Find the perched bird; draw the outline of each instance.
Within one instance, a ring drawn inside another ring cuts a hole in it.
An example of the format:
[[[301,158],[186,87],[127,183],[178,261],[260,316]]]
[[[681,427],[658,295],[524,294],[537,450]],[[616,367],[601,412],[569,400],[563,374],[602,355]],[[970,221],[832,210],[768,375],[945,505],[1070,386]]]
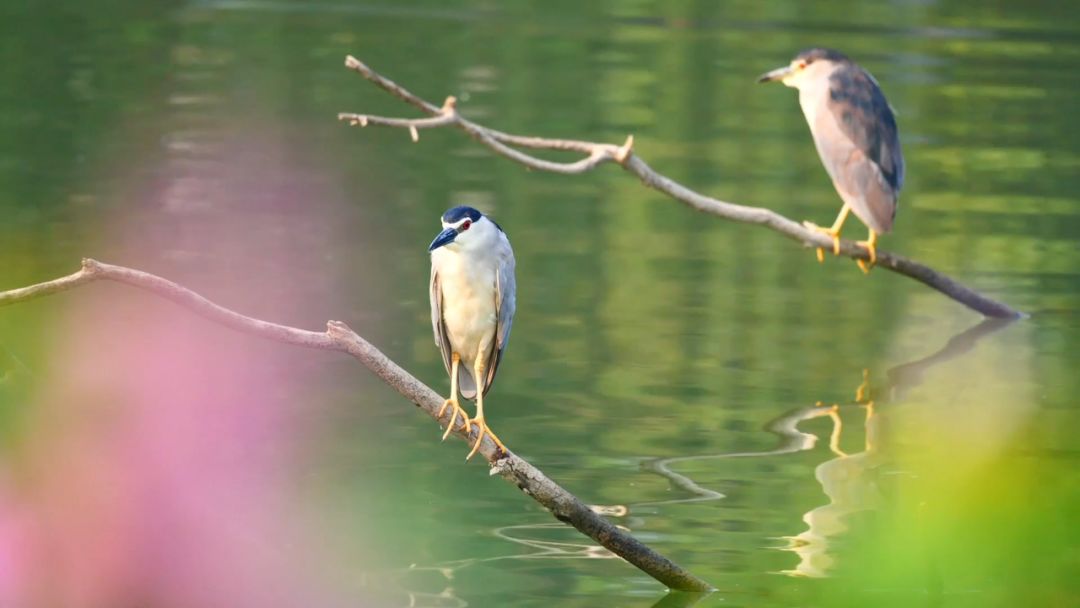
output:
[[[460,413],[466,432],[470,433],[474,424],[480,429],[467,459],[475,455],[486,433],[505,452],[505,447],[485,423],[483,398],[492,385],[503,354],[507,346],[514,316],[516,288],[514,255],[509,240],[499,225],[475,209],[467,206],[457,206],[445,212],[441,219],[443,229],[430,244],[431,264],[430,287],[431,320],[435,339],[451,381],[451,393],[439,412],[440,418],[448,406],[454,410],[443,437],[447,437]],[[458,392],[465,398],[476,400],[476,417],[470,420],[458,402]]]
[[[844,204],[834,224],[827,229],[805,221],[806,227],[820,231],[832,237],[834,254],[839,254],[840,230],[849,213],[853,212],[869,229],[869,239],[857,242],[868,250],[871,266],[876,260],[876,243],[879,234],[887,233],[892,227],[904,178],[904,162],[893,112],[875,79],[866,71],[844,55],[834,50],[813,47],[800,53],[787,65],[759,76],[758,83],[777,81],[799,90],[799,101],[821,159]],[[857,261],[865,273],[869,267],[861,260]],[[822,259],[820,248],[817,256]]]

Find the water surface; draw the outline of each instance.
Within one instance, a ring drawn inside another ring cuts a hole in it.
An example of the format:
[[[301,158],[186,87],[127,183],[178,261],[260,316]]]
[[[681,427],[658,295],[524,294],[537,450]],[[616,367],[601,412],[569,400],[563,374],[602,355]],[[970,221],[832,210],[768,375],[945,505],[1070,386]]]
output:
[[[435,388],[446,389],[428,320],[426,247],[446,206],[468,202],[494,215],[511,237],[517,257],[519,299],[512,343],[488,402],[490,422],[507,444],[589,503],[622,507],[615,521],[719,588],[700,606],[1064,606],[1077,594],[1077,409],[1080,326],[1080,148],[1074,117],[1080,22],[1065,3],[907,2],[609,2],[565,3],[115,2],[91,9],[71,2],[4,7],[0,115],[0,289],[70,273],[84,255],[160,272],[246,313],[310,328],[341,318]],[[120,285],[104,285],[0,311],[4,466],[0,515],[16,513],[107,560],[85,585],[79,559],[70,556],[49,597],[100,605],[232,602],[267,606],[288,597],[312,605],[521,606],[651,606],[665,596],[659,584],[587,543],[465,457],[465,445],[439,442],[436,426],[351,362],[228,334]],[[638,153],[660,172],[712,196],[826,224],[839,208],[790,89],[754,85],[754,78],[810,44],[841,48],[874,73],[897,111],[909,174],[895,228],[881,246],[913,257],[1032,315],[1021,323],[994,324],[908,279],[878,270],[866,277],[848,260],[825,260],[766,230],[697,215],[610,166],[577,178],[531,172],[489,153],[458,132],[424,131],[416,145],[401,130],[349,129],[334,120],[339,110],[411,116],[411,110],[341,67],[348,52],[434,102],[454,94],[464,115],[508,132],[620,142],[632,132]]]

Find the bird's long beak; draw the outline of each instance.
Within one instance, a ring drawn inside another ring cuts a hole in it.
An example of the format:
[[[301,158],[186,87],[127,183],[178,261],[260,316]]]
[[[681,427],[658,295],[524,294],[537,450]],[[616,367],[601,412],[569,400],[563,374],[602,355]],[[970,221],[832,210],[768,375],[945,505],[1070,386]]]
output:
[[[791,65],[787,65],[773,70],[761,75],[757,80],[757,83],[763,83],[781,80],[793,72]]]
[[[436,236],[429,246],[429,252],[450,243],[454,241],[458,233],[454,227],[445,229]]]

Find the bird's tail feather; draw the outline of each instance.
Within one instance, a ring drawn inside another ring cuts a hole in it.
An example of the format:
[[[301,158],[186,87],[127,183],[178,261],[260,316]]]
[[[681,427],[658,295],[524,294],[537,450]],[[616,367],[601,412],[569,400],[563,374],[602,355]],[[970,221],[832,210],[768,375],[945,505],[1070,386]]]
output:
[[[458,388],[462,397],[470,400],[475,399],[477,391],[477,386],[472,375],[472,371],[466,366],[463,365],[458,368]]]

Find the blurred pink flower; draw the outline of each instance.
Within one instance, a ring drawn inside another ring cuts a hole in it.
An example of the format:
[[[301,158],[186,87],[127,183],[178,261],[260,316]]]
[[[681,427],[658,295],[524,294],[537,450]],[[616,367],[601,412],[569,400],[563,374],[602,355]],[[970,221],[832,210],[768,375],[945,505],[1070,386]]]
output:
[[[0,606],[120,607],[125,606],[227,607],[334,606],[340,601],[319,579],[336,557],[323,549],[295,489],[304,470],[304,447],[320,404],[312,352],[245,336],[203,320],[164,300],[121,285],[103,283],[63,296],[70,309],[56,321],[48,369],[36,370],[37,393],[14,479],[0,478]],[[200,205],[188,205],[173,188],[164,188],[158,207],[125,217],[123,252],[110,257],[119,261],[154,251],[161,257],[135,264],[152,271],[167,258],[175,267],[162,273],[243,311],[279,319],[324,319],[328,296],[333,282],[321,247],[332,248],[340,219],[333,214],[335,201],[292,172],[285,146],[253,141],[237,150],[217,151],[234,165],[208,181]],[[261,230],[249,211],[256,207],[273,225]]]

